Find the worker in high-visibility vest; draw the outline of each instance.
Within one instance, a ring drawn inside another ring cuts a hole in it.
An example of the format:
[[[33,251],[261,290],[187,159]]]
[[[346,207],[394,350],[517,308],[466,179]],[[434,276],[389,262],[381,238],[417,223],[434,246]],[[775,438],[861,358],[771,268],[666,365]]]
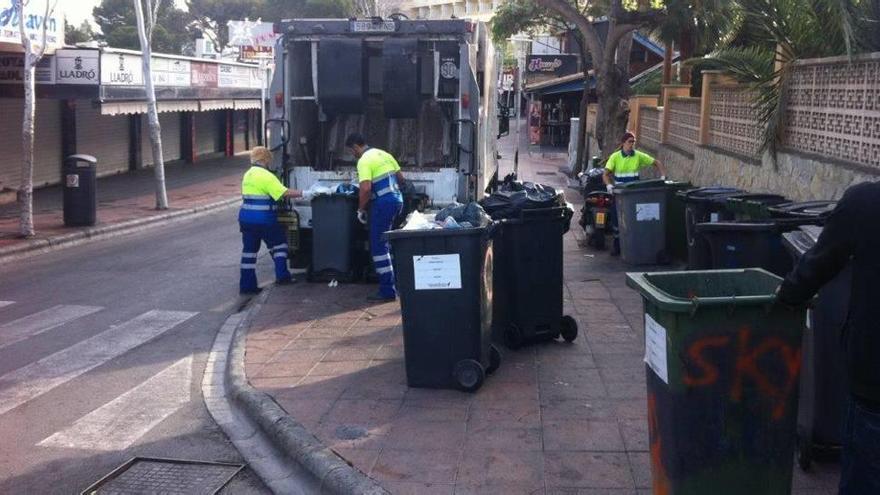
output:
[[[240,294],[254,294],[260,291],[257,284],[256,271],[257,258],[261,243],[265,243],[273,258],[275,270],[276,284],[289,284],[294,282],[287,265],[288,247],[284,230],[277,220],[276,203],[283,198],[294,198],[303,197],[307,199],[308,193],[298,190],[286,188],[268,167],[272,162],[272,154],[267,148],[259,146],[250,152],[251,166],[244,175],[242,181],[242,204],[238,217],[243,246],[241,259],[240,280]]]
[[[400,188],[404,180],[399,164],[392,155],[382,150],[367,146],[362,135],[353,132],[346,139],[345,145],[358,160],[357,167],[359,186],[359,201],[358,218],[361,223],[367,224],[367,209],[369,205],[369,224],[371,255],[379,280],[379,292],[367,298],[373,301],[390,301],[396,298],[393,269],[388,242],[382,238],[383,233],[392,229],[393,220],[400,214],[403,204]]]

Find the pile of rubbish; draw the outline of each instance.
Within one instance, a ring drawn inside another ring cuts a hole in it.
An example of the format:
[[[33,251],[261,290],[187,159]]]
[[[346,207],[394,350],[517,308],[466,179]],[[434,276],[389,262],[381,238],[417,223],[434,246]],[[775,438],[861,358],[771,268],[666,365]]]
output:
[[[481,200],[482,205],[487,213],[495,220],[508,219],[516,219],[520,217],[522,210],[543,209],[566,206],[564,193],[551,186],[529,182],[522,182],[506,179],[495,192]]]
[[[359,188],[357,185],[350,183],[340,183],[335,187],[324,185],[318,182],[316,182],[307,189],[303,191],[306,196],[315,197],[323,195],[339,194],[348,195],[357,195],[359,192]]]
[[[466,205],[455,202],[436,213],[414,211],[407,218],[402,230],[422,230],[468,228],[484,227],[492,221],[484,209],[476,201]]]

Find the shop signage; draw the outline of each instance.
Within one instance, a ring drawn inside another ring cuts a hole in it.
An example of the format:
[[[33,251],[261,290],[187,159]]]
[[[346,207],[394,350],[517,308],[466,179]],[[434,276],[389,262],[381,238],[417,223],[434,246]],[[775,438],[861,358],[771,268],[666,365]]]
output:
[[[529,56],[527,61],[526,70],[529,75],[552,75],[559,77],[575,73],[578,69],[578,55],[566,55],[558,54],[556,55],[533,55]]]
[[[191,72],[190,61],[178,59],[162,58],[153,57],[151,60],[151,74],[153,82],[156,86],[165,86],[188,87],[191,85]]]
[[[61,49],[56,51],[55,57],[56,61],[56,84],[83,85],[97,85],[99,82],[99,52],[95,50],[83,50]]]
[[[199,62],[191,62],[191,85],[194,87],[210,87],[214,88],[218,87],[218,64]]]
[[[101,84],[108,85],[131,86],[143,86],[144,82],[141,57],[138,55],[118,53],[102,53],[101,58]]]
[[[24,79],[24,58],[22,54],[0,54],[0,84],[22,84]],[[51,84],[55,82],[55,60],[53,56],[44,56],[37,64],[35,68],[35,83],[40,84]]]
[[[228,21],[227,25],[228,29],[229,46],[250,47],[273,47],[278,34],[274,33],[274,28],[272,23],[249,21],[245,21]]]
[[[246,67],[242,66],[221,64],[218,68],[218,87],[243,88],[260,88],[260,76],[258,68]]]
[[[25,34],[35,43],[41,43],[44,23],[46,27],[46,45],[48,53],[63,45],[63,35],[64,23],[60,16],[54,14],[45,18],[41,13],[45,4],[41,2],[34,2],[26,4],[28,8],[25,12],[24,20]],[[19,27],[19,10],[22,4],[21,0],[0,0],[0,43],[5,43],[21,45],[21,37]]]

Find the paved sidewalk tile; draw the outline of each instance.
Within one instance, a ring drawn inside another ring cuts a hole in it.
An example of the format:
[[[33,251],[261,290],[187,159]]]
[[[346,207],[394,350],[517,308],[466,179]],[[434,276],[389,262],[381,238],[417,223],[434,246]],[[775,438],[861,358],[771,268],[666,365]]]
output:
[[[604,252],[594,252],[580,246],[576,223],[564,240],[565,267],[564,308],[579,323],[580,335],[574,343],[550,342],[513,351],[504,349],[502,364],[477,393],[407,387],[399,303],[369,304],[364,300],[375,288],[359,284],[328,287],[323,284],[303,284],[275,288],[247,336],[246,369],[251,383],[274,395],[278,403],[326,444],[395,494],[532,494],[639,495],[651,493],[651,479],[641,298],[625,286],[626,265]],[[809,473],[794,472],[794,494],[834,494],[838,465],[825,462]],[[562,184],[557,171],[563,161],[522,153],[520,165],[522,179]],[[572,202],[579,197],[567,191]]]

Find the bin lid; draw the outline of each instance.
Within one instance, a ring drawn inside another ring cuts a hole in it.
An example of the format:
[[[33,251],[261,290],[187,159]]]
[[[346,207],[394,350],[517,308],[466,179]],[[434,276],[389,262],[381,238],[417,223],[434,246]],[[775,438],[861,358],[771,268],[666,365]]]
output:
[[[677,194],[688,202],[702,202],[716,200],[726,201],[726,198],[733,195],[745,193],[744,191],[735,188],[721,187],[703,187],[705,188],[689,189],[691,190],[679,191]]]
[[[768,211],[775,214],[784,216],[817,217],[824,217],[830,214],[836,206],[837,201],[831,200],[820,200],[818,201],[796,202],[785,203],[769,207]]]
[[[640,293],[644,299],[657,305],[661,310],[679,313],[694,313],[702,307],[722,307],[763,306],[775,302],[775,291],[783,279],[761,268],[747,268],[745,269],[697,271],[661,272],[648,273],[644,272],[635,272],[627,273],[627,285]]]
[[[91,164],[96,164],[97,160],[94,156],[85,154],[74,154],[66,157],[65,162],[73,163],[80,162],[85,162]]]
[[[711,222],[697,223],[696,228],[697,232],[714,232],[723,231],[746,232],[771,231],[777,230],[778,226],[772,222],[731,222]]]
[[[652,179],[648,180],[642,180],[619,184],[616,184],[614,188],[614,194],[634,194],[647,192],[664,191],[667,189],[666,181],[658,179]]]
[[[738,194],[728,197],[727,200],[730,203],[752,203],[757,205],[761,204],[766,205],[773,205],[785,203],[791,201],[782,195],[774,194],[746,193],[744,194]]]
[[[435,229],[405,230],[401,229],[384,232],[383,237],[388,240],[429,237],[475,236],[483,235],[486,231],[488,227],[479,227],[477,228],[441,228]]]
[[[805,225],[800,227],[800,230],[806,234],[811,239],[814,244],[817,242],[819,237],[824,229],[824,227],[815,225]]]

